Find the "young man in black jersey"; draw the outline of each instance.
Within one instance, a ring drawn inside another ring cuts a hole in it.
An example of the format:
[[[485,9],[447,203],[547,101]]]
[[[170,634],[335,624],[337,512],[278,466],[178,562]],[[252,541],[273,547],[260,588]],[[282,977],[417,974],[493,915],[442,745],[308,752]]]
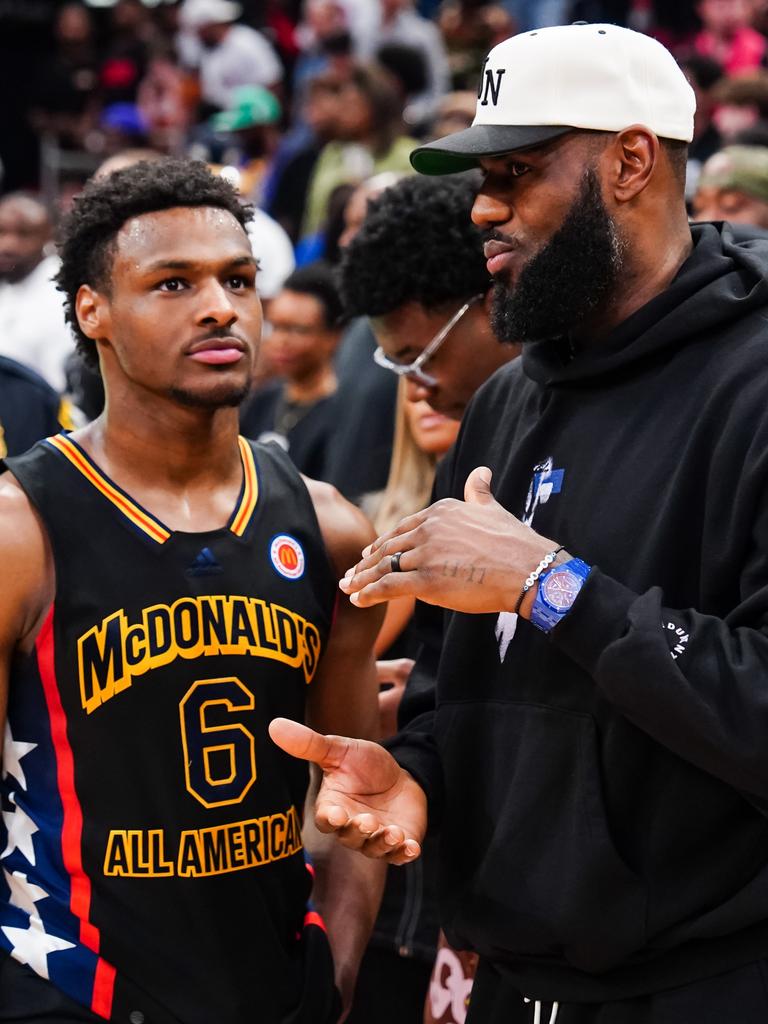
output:
[[[64,228],[60,282],[81,351],[101,366],[107,397],[104,415],[82,430],[51,438],[8,464],[0,482],[0,703],[5,721],[0,888],[0,1020],[72,1022],[105,1019],[136,1024],[326,1024],[339,1016],[338,987],[347,998],[377,903],[381,875],[318,844],[314,864],[305,863],[301,827],[308,775],[270,741],[266,725],[278,712],[307,720],[322,730],[376,736],[376,688],[371,647],[381,616],[336,602],[335,578],[371,535],[365,519],[330,487],[303,480],[277,446],[255,446],[238,437],[238,405],[248,390],[261,327],[256,265],[244,228],[248,215],[230,186],[197,163],[170,161],[130,167],[88,185]]]

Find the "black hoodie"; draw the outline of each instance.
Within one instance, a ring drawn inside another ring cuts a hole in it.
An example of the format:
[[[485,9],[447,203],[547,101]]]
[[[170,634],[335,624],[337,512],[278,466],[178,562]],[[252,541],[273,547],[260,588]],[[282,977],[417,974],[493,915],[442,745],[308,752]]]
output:
[[[435,710],[419,716],[388,746],[428,791],[431,821],[439,823],[442,850],[441,891],[443,922],[450,942],[496,961],[526,995],[541,999],[604,1001],[668,988],[768,955],[768,281],[768,240],[736,241],[729,226],[697,225],[692,254],[668,289],[629,318],[601,344],[569,360],[555,343],[534,344],[490,380],[469,407],[456,448],[447,492],[460,499],[467,474],[478,464],[492,467],[494,496],[510,511],[594,567],[572,610],[548,636],[512,616],[446,614]]]

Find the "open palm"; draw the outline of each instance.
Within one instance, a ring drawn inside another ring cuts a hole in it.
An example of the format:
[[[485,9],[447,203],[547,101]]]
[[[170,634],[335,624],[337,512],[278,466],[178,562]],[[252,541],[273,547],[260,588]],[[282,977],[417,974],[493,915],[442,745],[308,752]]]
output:
[[[410,862],[418,856],[427,821],[426,797],[422,789],[407,772],[403,770],[386,750],[376,743],[343,737],[324,736],[298,723],[285,719],[274,719],[269,728],[273,741],[291,755],[317,764],[324,774],[317,798],[315,816],[318,829],[324,832],[334,832],[344,845],[358,850],[367,856],[386,859],[389,863],[400,864]]]

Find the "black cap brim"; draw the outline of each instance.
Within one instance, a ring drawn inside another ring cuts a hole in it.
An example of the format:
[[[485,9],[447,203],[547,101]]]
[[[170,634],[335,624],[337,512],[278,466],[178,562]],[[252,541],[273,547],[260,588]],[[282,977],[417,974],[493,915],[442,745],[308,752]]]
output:
[[[441,175],[465,171],[478,166],[479,158],[497,156],[522,149],[526,149],[573,130],[571,126],[544,126],[474,125],[464,130],[447,136],[412,150],[409,160],[416,171],[425,175]]]

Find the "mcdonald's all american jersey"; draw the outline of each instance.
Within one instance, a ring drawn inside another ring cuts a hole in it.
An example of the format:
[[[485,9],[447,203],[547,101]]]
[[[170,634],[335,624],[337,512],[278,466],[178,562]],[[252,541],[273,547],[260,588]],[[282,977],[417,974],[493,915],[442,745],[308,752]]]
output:
[[[12,668],[3,764],[0,860],[0,959],[8,954],[101,1018],[133,1024],[304,1024],[334,1020],[338,1007],[329,948],[319,917],[307,908],[312,883],[302,848],[301,822],[308,777],[306,766],[280,751],[269,739],[267,725],[276,715],[303,721],[305,702],[329,633],[337,589],[310,497],[298,473],[278,447],[239,440],[244,483],[227,527],[197,534],[171,531],[108,478],[73,439],[60,433],[6,463],[38,511],[50,539],[55,563],[56,597],[31,654],[17,658]]]

